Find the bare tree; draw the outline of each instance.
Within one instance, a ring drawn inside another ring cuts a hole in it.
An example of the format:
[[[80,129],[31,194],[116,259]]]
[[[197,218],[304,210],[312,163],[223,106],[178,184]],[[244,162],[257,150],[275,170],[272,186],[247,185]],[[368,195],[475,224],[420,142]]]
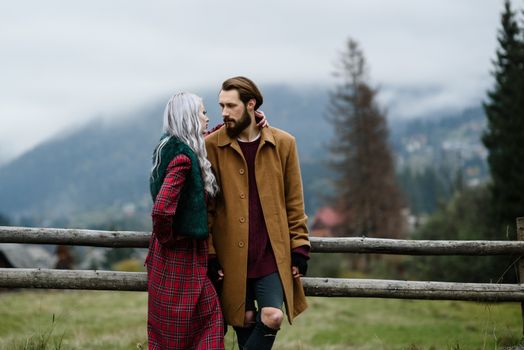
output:
[[[330,145],[330,164],[338,176],[335,182],[335,194],[331,200],[344,219],[339,231],[342,235],[357,236],[395,238],[402,238],[406,232],[402,212],[404,204],[403,196],[397,184],[392,153],[388,141],[389,132],[384,112],[380,110],[376,102],[377,90],[370,87],[366,81],[366,62],[362,51],[356,42],[350,39],[345,50],[341,55],[334,75],[339,81],[335,89],[330,95],[330,104],[327,118],[334,126],[335,136]]]

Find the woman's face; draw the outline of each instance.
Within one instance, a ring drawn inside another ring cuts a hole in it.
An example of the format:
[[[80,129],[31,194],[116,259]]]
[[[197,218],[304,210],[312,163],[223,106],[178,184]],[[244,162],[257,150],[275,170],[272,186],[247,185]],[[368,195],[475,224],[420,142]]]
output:
[[[209,121],[209,119],[207,116],[207,112],[204,107],[203,102],[200,106],[199,111],[199,119],[201,127],[200,131],[201,131],[202,134],[205,134],[207,130]]]

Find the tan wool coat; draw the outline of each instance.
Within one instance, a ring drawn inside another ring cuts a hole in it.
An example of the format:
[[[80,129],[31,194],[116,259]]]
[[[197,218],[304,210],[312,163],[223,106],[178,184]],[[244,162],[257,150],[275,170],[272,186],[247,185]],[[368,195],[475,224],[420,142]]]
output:
[[[293,279],[291,268],[291,250],[300,246],[310,246],[306,224],[307,220],[304,209],[303,192],[298,156],[294,137],[283,131],[272,127],[261,129],[261,138],[255,161],[256,180],[265,222],[281,280],[283,284],[286,310],[289,321],[306,309],[307,305],[300,278]],[[224,272],[224,277],[221,298],[224,315],[228,324],[241,327],[244,323],[248,253],[248,209],[248,182],[247,165],[238,142],[227,135],[225,128],[223,127],[206,138],[206,145],[208,156],[220,187],[220,192],[209,210],[210,237],[209,242],[209,253],[216,254]]]

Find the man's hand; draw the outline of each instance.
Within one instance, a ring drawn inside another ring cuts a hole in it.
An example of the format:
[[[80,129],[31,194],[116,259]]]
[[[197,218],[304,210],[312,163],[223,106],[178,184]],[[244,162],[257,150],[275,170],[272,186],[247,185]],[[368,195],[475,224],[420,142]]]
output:
[[[219,263],[217,258],[216,257],[214,258],[210,258],[208,261],[208,266],[207,275],[213,284],[217,284],[219,282],[223,280],[224,274],[222,268]]]
[[[293,278],[297,278],[305,276],[307,272],[307,258],[303,255],[299,253],[292,253],[292,272]]]

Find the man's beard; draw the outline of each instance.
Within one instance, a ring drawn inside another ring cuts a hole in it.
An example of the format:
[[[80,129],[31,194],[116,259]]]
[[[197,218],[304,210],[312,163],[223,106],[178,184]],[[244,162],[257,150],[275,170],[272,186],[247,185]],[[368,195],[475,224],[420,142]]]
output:
[[[251,122],[251,118],[249,114],[248,113],[246,108],[244,108],[244,112],[241,118],[236,122],[234,122],[232,126],[229,126],[231,122],[230,120],[229,123],[225,119],[226,125],[226,131],[229,137],[232,138],[237,138],[240,133],[250,126]]]

